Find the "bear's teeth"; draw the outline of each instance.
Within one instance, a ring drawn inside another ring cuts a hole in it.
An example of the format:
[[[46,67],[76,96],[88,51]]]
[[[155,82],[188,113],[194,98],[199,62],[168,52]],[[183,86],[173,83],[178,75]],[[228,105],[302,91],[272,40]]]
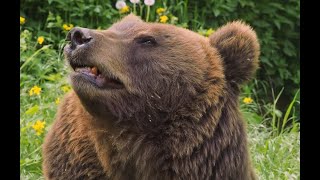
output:
[[[97,67],[92,67],[90,70],[91,73],[97,76],[98,75],[98,71]]]

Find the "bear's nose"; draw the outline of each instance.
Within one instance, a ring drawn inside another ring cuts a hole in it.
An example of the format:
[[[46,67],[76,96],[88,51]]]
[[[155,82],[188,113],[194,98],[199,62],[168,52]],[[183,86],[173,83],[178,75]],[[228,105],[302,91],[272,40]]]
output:
[[[89,42],[92,40],[92,36],[90,36],[89,31],[91,30],[84,28],[75,27],[68,33],[67,37],[67,41],[71,41],[71,48],[76,48],[76,46],[77,46],[88,43]]]

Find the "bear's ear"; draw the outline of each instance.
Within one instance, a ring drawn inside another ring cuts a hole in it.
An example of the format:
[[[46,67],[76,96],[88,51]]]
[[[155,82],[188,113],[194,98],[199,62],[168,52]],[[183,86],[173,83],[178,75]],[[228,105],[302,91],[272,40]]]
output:
[[[131,13],[131,14],[128,15],[119,20],[118,22],[112,25],[113,26],[109,28],[112,29],[116,29],[118,31],[127,30],[134,27],[135,26],[139,26],[139,24],[143,22],[141,18]]]
[[[124,17],[121,21],[124,22],[126,21],[131,22],[143,22],[143,21],[140,17],[135,15],[132,13],[130,13],[130,14]]]
[[[258,40],[256,34],[251,27],[247,25],[240,21],[236,21],[227,24],[220,28],[209,37],[210,42],[211,46],[215,47],[219,52],[221,56],[224,63],[225,75],[228,82],[234,82],[237,84],[241,84],[251,79],[255,72],[258,67],[258,60],[260,53],[260,48]]]

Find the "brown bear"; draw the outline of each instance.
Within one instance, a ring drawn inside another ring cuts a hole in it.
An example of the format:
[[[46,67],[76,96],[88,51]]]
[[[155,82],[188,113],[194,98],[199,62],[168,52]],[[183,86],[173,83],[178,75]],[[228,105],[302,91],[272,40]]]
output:
[[[70,76],[70,81],[74,90],[65,97],[58,111],[55,122],[46,137],[43,150],[43,171],[46,179],[72,180],[95,179],[128,180],[234,180],[247,180],[256,179],[249,157],[245,124],[239,111],[238,99],[241,85],[251,79],[258,67],[259,47],[257,37],[252,28],[240,21],[231,22],[220,28],[208,38],[186,29],[167,24],[147,23],[133,15],[129,15],[106,30],[94,30],[83,28],[73,28],[67,38],[70,42],[64,49],[66,58],[73,70]]]

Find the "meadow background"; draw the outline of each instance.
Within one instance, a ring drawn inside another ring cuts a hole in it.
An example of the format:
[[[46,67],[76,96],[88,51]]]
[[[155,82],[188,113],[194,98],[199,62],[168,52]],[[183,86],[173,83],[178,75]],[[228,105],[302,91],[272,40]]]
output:
[[[71,90],[67,78],[69,69],[63,57],[63,48],[66,43],[65,38],[69,30],[76,26],[98,29],[105,29],[124,16],[131,12],[150,22],[168,23],[187,28],[206,36],[214,33],[216,29],[229,21],[241,19],[251,25],[257,32],[261,46],[261,65],[254,80],[243,87],[240,99],[241,110],[247,120],[251,155],[255,167],[260,179],[300,179],[300,46],[299,42],[300,26],[300,0],[262,0],[258,1],[248,0],[199,0],[195,1],[187,0],[155,0],[155,4],[150,0],[128,0],[124,1],[108,0],[20,0],[20,21],[20,176],[22,180],[29,179],[43,179],[41,167],[42,160],[41,147],[43,140],[53,121],[57,108],[64,94]]]

